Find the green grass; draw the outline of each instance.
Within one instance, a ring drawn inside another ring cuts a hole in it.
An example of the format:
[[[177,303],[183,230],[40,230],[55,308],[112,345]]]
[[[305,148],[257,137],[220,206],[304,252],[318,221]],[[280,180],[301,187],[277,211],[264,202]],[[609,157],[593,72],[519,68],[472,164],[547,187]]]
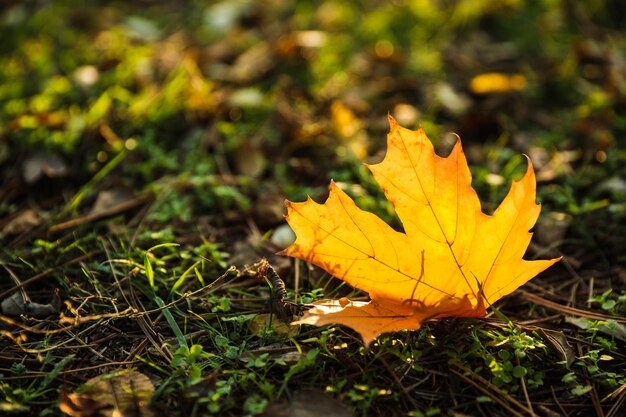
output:
[[[318,406],[342,403],[352,415],[418,416],[513,415],[619,416],[626,398],[626,284],[624,278],[626,239],[625,52],[624,12],[619,2],[511,1],[322,2],[297,1],[249,2],[104,2],[95,6],[60,0],[47,2],[13,2],[0,13],[0,295],[1,302],[16,293],[55,311],[53,315],[38,315],[34,309],[0,317],[0,415],[61,415],[59,400],[87,390],[86,381],[132,368],[147,376],[154,386],[149,406],[173,416],[267,415],[293,407]],[[391,206],[360,161],[381,161],[389,112],[408,128],[424,127],[441,155],[450,149],[453,131],[461,136],[477,190],[488,212],[494,209],[507,191],[507,184],[525,170],[524,153],[532,159],[539,177],[538,194],[543,210],[528,257],[564,256],[563,261],[496,305],[500,313],[484,319],[447,319],[428,322],[418,331],[384,335],[365,350],[357,334],[342,326],[288,328],[271,313],[275,295],[269,282],[258,275],[258,262],[266,257],[286,283],[288,301],[296,305],[327,297],[355,295],[349,287],[307,264],[275,255],[286,245],[273,242],[272,235],[283,226],[284,200],[324,199],[330,178],[343,184],[360,206],[401,228]],[[481,95],[469,90],[472,77],[489,72],[524,75],[528,85],[524,90]],[[338,101],[350,112],[343,118],[348,134],[336,125]]]

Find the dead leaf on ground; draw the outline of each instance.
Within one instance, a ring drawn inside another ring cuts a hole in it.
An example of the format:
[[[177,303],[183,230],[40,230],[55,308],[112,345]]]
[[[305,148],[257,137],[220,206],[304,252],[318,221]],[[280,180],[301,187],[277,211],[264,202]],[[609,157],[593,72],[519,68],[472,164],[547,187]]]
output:
[[[102,417],[104,411],[112,408],[112,405],[103,403],[95,400],[89,396],[84,394],[70,393],[68,394],[63,388],[60,393],[59,404],[59,409],[64,413],[72,417]]]
[[[13,235],[17,235],[29,231],[38,226],[42,223],[42,220],[38,213],[34,210],[29,208],[22,211],[6,223],[2,229],[2,233]]]
[[[538,182],[547,182],[563,176],[571,175],[573,172],[572,163],[580,159],[582,154],[579,150],[561,151],[557,151],[550,154],[545,149],[537,147],[533,147],[529,149],[529,156],[537,168],[537,173],[536,177]]]
[[[4,315],[13,316],[27,315],[36,318],[45,318],[57,312],[58,308],[51,304],[43,304],[31,301],[29,297],[23,291],[18,291],[1,302],[1,308]]]
[[[323,300],[314,304],[297,323],[315,324],[340,323],[352,328],[361,334],[366,345],[382,333],[406,329],[418,329],[424,320],[446,317],[484,317],[488,306],[516,289],[560,259],[527,261],[522,258],[532,238],[531,230],[539,216],[540,206],[535,201],[535,175],[530,160],[524,178],[513,183],[506,198],[491,216],[482,213],[477,194],[471,186],[471,175],[459,140],[447,158],[436,156],[433,147],[423,130],[413,131],[401,127],[389,116],[391,128],[388,138],[387,154],[381,163],[367,166],[391,202],[403,224],[404,232],[396,231],[375,215],[359,209],[351,198],[334,183],[330,183],[330,195],[323,205],[310,200],[300,203],[288,202],[287,220],[297,236],[296,242],[280,253],[302,259],[318,266],[356,288],[369,293],[371,301],[363,304],[342,300]]]
[[[294,394],[293,399],[290,403],[284,400],[275,402],[269,404],[262,416],[269,417],[316,417],[320,416],[329,417],[352,417],[354,414],[341,402],[323,391],[311,389],[303,389],[298,391]]]
[[[251,212],[254,222],[264,228],[273,227],[284,222],[284,204],[285,198],[283,194],[274,190],[270,190],[261,193],[253,203],[251,210]]]
[[[568,343],[567,338],[563,332],[544,328],[537,328],[536,330],[548,344],[552,346],[559,357],[566,365],[568,370],[576,358],[575,354],[570,344]]]
[[[598,331],[611,337],[626,342],[626,325],[614,321],[604,322],[598,325],[597,328]],[[591,320],[583,318],[574,317],[570,316],[566,316],[565,319],[566,322],[584,330],[588,330],[592,327]]]
[[[235,165],[238,173],[254,178],[258,178],[264,171],[267,165],[267,160],[259,143],[252,140],[249,140],[242,143],[235,151]]]
[[[521,74],[514,74],[510,75],[492,72],[494,73],[484,73],[476,76],[469,82],[469,87],[472,92],[476,94],[488,94],[505,93],[515,91],[520,91],[525,89],[528,83],[526,77]]]
[[[131,370],[123,370],[92,378],[86,382],[80,393],[67,394],[59,405],[67,408],[72,414],[62,408],[60,409],[71,416],[90,417],[99,415],[105,417],[150,417],[155,416],[148,404],[155,390],[154,386],[147,376],[137,371]],[[88,414],[95,411],[99,414]]]
[[[66,164],[59,156],[52,154],[47,154],[39,153],[31,156],[24,161],[22,168],[22,174],[25,181],[29,184],[33,184],[43,176],[46,176],[52,178],[66,176],[68,170]]]
[[[297,330],[293,327],[279,320],[279,319],[276,315],[264,313],[256,315],[255,317],[248,321],[248,326],[252,333],[260,337],[265,337],[268,332],[271,332],[288,337],[292,337],[297,334]]]
[[[114,188],[116,189],[105,190],[100,192],[97,197],[92,207],[90,212],[93,214],[98,213],[104,213],[110,210],[110,209],[135,198],[133,194],[128,190],[120,188]]]

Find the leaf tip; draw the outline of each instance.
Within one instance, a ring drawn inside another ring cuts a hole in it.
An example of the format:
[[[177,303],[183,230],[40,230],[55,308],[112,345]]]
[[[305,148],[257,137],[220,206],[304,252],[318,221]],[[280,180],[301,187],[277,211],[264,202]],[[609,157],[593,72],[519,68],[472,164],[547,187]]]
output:
[[[290,214],[294,209],[294,203],[286,199],[284,201],[285,207],[287,210],[287,214],[283,215],[285,221],[289,222]]]
[[[524,154],[523,155],[527,162],[527,168],[523,178],[524,179],[528,176],[534,180],[535,175],[534,174],[534,167],[531,159],[528,155]]]
[[[397,122],[389,112],[388,113],[388,119],[390,126],[390,130],[392,131],[399,126]]]

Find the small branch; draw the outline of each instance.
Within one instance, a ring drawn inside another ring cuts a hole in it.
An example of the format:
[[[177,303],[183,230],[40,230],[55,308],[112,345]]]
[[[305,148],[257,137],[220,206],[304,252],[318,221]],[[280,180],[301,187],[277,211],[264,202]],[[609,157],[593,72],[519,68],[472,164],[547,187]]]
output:
[[[584,310],[566,306],[550,301],[531,293],[519,289],[518,293],[522,299],[545,307],[563,313],[586,318],[593,320],[613,320],[620,323],[626,323],[626,318],[614,316],[610,316],[602,314]]]

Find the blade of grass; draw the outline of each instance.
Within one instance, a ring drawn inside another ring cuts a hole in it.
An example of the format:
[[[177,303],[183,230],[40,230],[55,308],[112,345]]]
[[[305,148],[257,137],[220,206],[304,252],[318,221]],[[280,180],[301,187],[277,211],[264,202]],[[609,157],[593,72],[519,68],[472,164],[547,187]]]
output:
[[[52,370],[46,376],[42,381],[39,388],[43,389],[47,387],[61,372],[65,367],[75,356],[74,354],[69,354],[57,363]]]
[[[195,269],[194,267],[194,271],[197,278],[200,283],[204,288],[205,284],[204,280],[202,276],[196,267]]]
[[[151,252],[156,250],[157,249],[165,247],[177,247],[181,245],[177,243],[173,243],[169,242],[171,243],[164,243],[156,245],[148,249],[147,252]]]
[[[126,150],[123,150],[112,159],[93,176],[92,179],[83,186],[79,190],[70,201],[61,211],[60,216],[63,217],[77,208],[89,191],[120,163],[124,160],[128,153]]]
[[[192,271],[192,270],[196,272],[196,274],[198,273],[196,267],[197,265],[202,263],[202,261],[197,261],[192,265],[191,265],[188,269],[184,271],[174,284],[171,289],[170,292],[170,297],[175,293],[178,288],[183,284],[187,277]]]
[[[189,348],[186,341],[182,331],[181,330],[170,311],[161,298],[155,295],[154,300],[161,310],[165,318],[175,335],[179,345],[179,347],[185,347],[189,352]]]
[[[144,268],[150,287],[154,292],[155,290],[154,275],[154,271],[151,263],[148,256],[148,252],[147,251],[145,255],[144,253]]]

